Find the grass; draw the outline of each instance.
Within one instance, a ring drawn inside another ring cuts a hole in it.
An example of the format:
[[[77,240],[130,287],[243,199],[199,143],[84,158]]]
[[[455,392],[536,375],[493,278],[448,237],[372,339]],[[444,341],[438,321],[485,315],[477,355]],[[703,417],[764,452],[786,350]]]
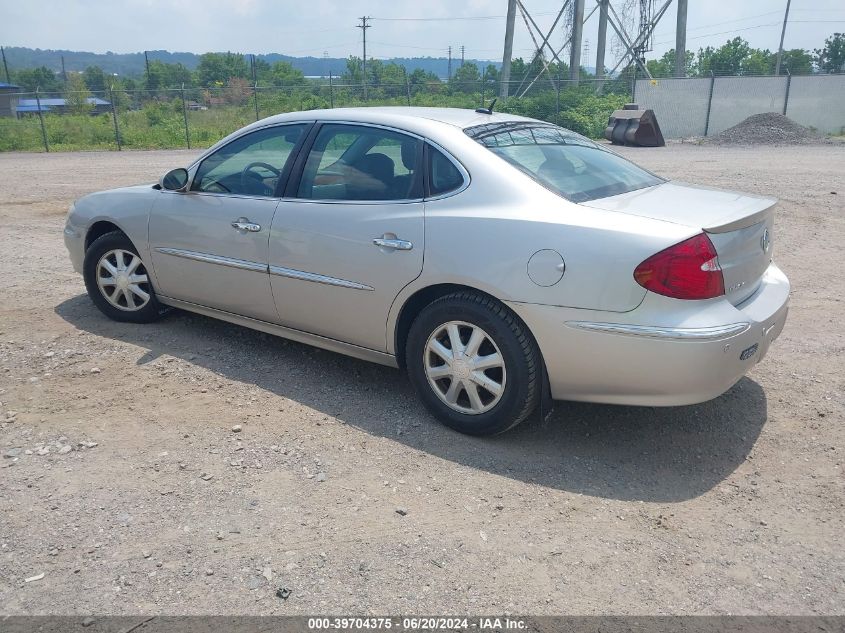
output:
[[[626,98],[623,94],[595,95],[591,90],[568,90],[557,96],[553,91],[518,99],[514,97],[498,109],[555,123],[594,138],[601,137],[610,112],[622,106]],[[187,147],[185,119],[181,99],[149,102],[137,109],[123,109],[116,114],[122,148],[131,149],[170,149]],[[117,148],[113,115],[57,114],[44,114],[44,127],[50,151],[111,150]],[[260,92],[258,102],[258,119],[278,113],[321,108],[371,105],[408,105],[408,95],[383,95],[375,89],[366,102],[353,91],[335,90],[331,96],[324,90],[318,92],[304,91],[269,94]],[[187,127],[192,149],[208,147],[227,135],[256,120],[255,101],[250,97],[244,104],[187,112]],[[41,124],[37,116],[28,116],[21,119],[0,118],[0,151],[44,151]],[[427,92],[411,95],[411,105],[474,108],[479,106],[482,97],[479,93],[453,94]]]

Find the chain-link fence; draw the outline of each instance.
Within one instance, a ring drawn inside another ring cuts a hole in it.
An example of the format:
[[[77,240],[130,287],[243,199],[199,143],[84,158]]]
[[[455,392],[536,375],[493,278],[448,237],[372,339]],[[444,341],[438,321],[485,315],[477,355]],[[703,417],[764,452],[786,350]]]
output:
[[[824,133],[845,135],[845,75],[812,75],[796,76],[784,75],[780,76],[713,76],[706,78],[641,79],[636,81],[634,99],[641,107],[653,109],[665,138],[681,138],[716,134],[739,123],[750,115],[769,112],[784,114],[798,123]]]
[[[211,89],[192,88],[161,90],[114,90],[53,94],[0,92],[0,151],[64,151],[102,149],[204,148],[247,124],[273,114],[314,109],[359,106],[433,106],[471,108],[486,106],[499,95],[500,83],[492,81],[356,84],[329,79],[309,80],[286,86],[255,86],[241,80]],[[515,82],[508,89],[513,96],[497,102],[495,109],[555,123],[594,138],[601,138],[610,113],[632,99],[642,107],[653,109],[667,139],[715,134],[758,112],[779,112],[824,133],[845,133],[845,75],[788,76],[725,77],[636,80],[557,80],[544,78],[533,83]]]
[[[0,116],[0,151],[65,151],[99,149],[204,148],[251,122],[279,113],[324,108],[363,106],[433,106],[467,108],[487,107],[499,95],[500,82],[486,81],[370,84],[366,86],[327,79],[305,81],[295,85],[267,87],[251,85],[243,81],[230,81],[229,85],[209,89],[191,88],[150,91],[109,90],[96,92],[69,92],[53,95],[38,93],[7,93],[9,117]],[[620,80],[559,80],[542,79],[531,84],[515,82],[508,89],[514,96],[498,100],[494,110],[519,114],[559,124],[592,137],[601,137],[611,112],[630,100],[632,83]]]

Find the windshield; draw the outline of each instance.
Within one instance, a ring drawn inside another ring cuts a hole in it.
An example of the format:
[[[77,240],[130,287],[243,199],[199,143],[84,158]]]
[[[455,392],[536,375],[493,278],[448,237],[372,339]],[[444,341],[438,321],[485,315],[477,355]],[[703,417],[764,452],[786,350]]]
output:
[[[610,151],[606,150],[587,138],[556,126],[522,122],[511,122],[470,127],[465,130],[468,135],[546,187],[573,202],[582,202],[620,194],[660,184],[663,180]]]

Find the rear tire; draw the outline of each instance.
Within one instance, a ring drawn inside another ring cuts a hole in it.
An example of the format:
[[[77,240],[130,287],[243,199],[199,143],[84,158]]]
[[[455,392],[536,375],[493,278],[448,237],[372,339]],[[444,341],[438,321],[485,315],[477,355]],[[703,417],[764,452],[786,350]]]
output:
[[[87,249],[83,265],[83,274],[87,291],[94,304],[108,317],[116,321],[138,323],[148,323],[156,320],[162,313],[162,308],[157,299],[146,269],[135,247],[126,235],[119,231],[114,231],[98,237]]]
[[[518,318],[502,304],[482,294],[466,291],[451,294],[436,300],[423,309],[411,325],[406,346],[406,367],[415,390],[429,411],[442,423],[462,433],[480,436],[501,433],[519,424],[536,408],[541,396],[541,357],[533,338]]]

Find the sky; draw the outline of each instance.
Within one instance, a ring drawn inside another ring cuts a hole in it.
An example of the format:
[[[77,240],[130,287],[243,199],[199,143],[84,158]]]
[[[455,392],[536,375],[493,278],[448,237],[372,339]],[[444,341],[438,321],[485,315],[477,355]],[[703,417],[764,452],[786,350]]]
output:
[[[444,57],[450,44],[457,59],[462,45],[467,58],[501,61],[507,0],[427,0],[423,2],[404,0],[291,1],[285,0],[40,0],[36,1],[0,0],[0,45],[119,53],[158,50],[196,52],[219,51],[341,57],[361,54],[360,16],[371,16],[371,28],[367,31],[368,57]],[[721,45],[728,39],[739,35],[756,47],[777,50],[786,0],[688,0],[688,50]],[[821,48],[825,38],[835,32],[845,32],[845,2],[841,0],[792,0],[784,48]],[[646,57],[656,57],[674,47],[676,4],[673,0],[655,31],[653,52]],[[523,0],[525,7],[544,31],[550,27],[563,0]],[[585,26],[582,65],[594,66],[598,11]],[[530,57],[535,46],[518,12],[513,57]],[[559,25],[550,39],[557,49],[564,41],[564,29]],[[609,40],[607,57],[611,67],[619,53]],[[612,0],[612,5],[619,11],[633,0]],[[586,0],[587,14],[597,0]],[[653,0],[657,8],[666,0]]]

